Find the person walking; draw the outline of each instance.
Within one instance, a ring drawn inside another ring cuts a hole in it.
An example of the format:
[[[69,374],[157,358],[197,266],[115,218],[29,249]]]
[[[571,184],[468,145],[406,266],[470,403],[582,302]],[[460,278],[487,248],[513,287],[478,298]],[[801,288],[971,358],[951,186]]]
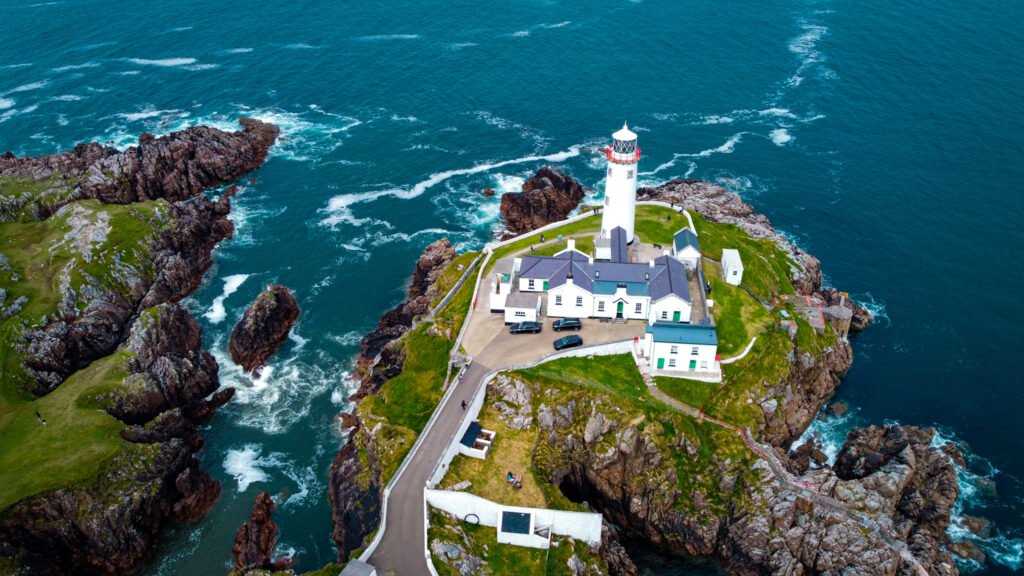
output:
[[[461,406],[464,412],[465,411],[467,407],[467,404],[465,400],[462,400],[461,405]]]

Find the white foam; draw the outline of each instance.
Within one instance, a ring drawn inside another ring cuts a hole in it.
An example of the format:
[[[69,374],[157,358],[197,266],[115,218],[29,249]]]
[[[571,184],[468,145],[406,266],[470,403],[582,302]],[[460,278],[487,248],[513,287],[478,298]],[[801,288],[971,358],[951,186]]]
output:
[[[185,66],[183,68],[190,71],[199,71],[213,69],[220,67],[220,64],[212,63],[207,63],[203,64],[196,64]]]
[[[68,65],[52,68],[51,70],[58,73],[68,71],[81,69],[94,68],[101,66],[99,63],[92,61],[81,64],[73,65]]]
[[[511,192],[521,192],[526,179],[522,176],[516,175],[496,174],[493,178],[496,194]]]
[[[674,166],[679,158],[683,156],[682,154],[674,154],[672,159],[659,165],[652,170],[647,172],[642,172],[638,175],[643,176],[652,176],[658,173],[668,169]]]
[[[83,97],[78,95],[70,94],[61,95],[55,96],[49,99],[49,101],[65,102],[78,101],[83,99]]]
[[[528,30],[522,30],[515,32],[510,36],[517,37],[526,37],[530,35],[532,33]]]
[[[853,299],[871,314],[876,323],[887,326],[891,324],[891,320],[887,313],[887,309],[885,303],[874,296],[870,291],[866,293],[856,295]]]
[[[807,23],[802,24],[803,33],[790,40],[787,47],[791,52],[802,55],[816,55],[816,44],[828,31],[827,27],[815,24]]]
[[[702,118],[701,124],[706,125],[729,124],[734,122],[734,118],[729,116],[713,115],[707,115]]]
[[[706,158],[716,154],[730,154],[734,151],[736,144],[740,143],[745,132],[741,132],[731,136],[727,141],[718,147],[704,150],[694,154],[683,154],[680,156],[689,157]]]
[[[415,34],[382,34],[380,35],[369,35],[357,37],[356,40],[363,41],[378,41],[401,40],[410,40],[419,39],[421,35]]]
[[[16,69],[21,68],[28,67],[33,65],[33,63],[20,63],[18,64],[12,64],[0,66],[0,69]]]
[[[210,308],[204,315],[211,323],[217,324],[223,321],[226,317],[226,310],[223,302],[232,294],[236,292],[239,288],[250,276],[249,274],[236,274],[228,276],[223,279],[224,285],[223,290],[221,295],[215,298]]]
[[[778,128],[770,132],[769,136],[773,143],[778,146],[784,146],[791,141],[793,138],[785,128]]]
[[[249,53],[253,51],[253,48],[247,47],[241,47],[237,48],[228,49],[226,52],[230,54],[238,54]]]
[[[195,64],[198,60],[195,58],[177,58],[155,59],[131,58],[127,58],[126,61],[139,65],[146,65],[164,67],[181,67]]]
[[[415,116],[411,115],[405,116],[401,116],[397,114],[392,114],[390,118],[392,121],[414,123],[419,122],[419,119]]]
[[[6,95],[22,92],[30,91],[39,89],[45,87],[48,83],[48,81],[38,81],[25,84],[21,85],[10,90],[4,93]]]
[[[329,335],[328,338],[342,346],[353,346],[358,344],[363,337],[364,331],[354,330],[341,335]]]
[[[459,50],[464,48],[473,47],[479,44],[475,42],[460,42],[458,43],[453,43],[448,45],[449,50]]]
[[[178,115],[184,113],[180,110],[176,109],[159,110],[148,107],[140,111],[128,113],[121,113],[115,115],[131,122],[152,118],[173,115]],[[184,112],[187,117],[188,113]]]
[[[564,21],[559,23],[551,24],[541,24],[540,27],[547,29],[555,29],[563,27],[568,26],[573,23],[570,21]]]
[[[195,27],[191,26],[181,26],[179,27],[175,27],[170,29],[168,32],[175,33],[187,31],[191,30]]]
[[[760,109],[757,113],[762,116],[782,117],[794,119],[798,117],[788,109],[785,108],[773,107],[765,109],[761,110]]]
[[[245,444],[241,449],[228,449],[223,464],[225,471],[237,481],[239,493],[245,492],[251,484],[269,481],[269,475],[262,469],[268,466],[277,464],[277,460],[272,457],[260,458],[262,448],[256,444]]]
[[[141,71],[137,70],[127,70],[129,71],[124,71],[118,72],[119,75],[126,76],[132,76],[141,74]]]
[[[0,110],[4,110],[10,108],[14,106],[16,102],[14,100],[6,98],[0,98]]]
[[[330,199],[325,210],[331,215],[321,221],[322,225],[332,226],[340,222],[347,221],[351,223],[362,222],[352,217],[350,208],[351,204],[373,201],[383,197],[390,196],[405,200],[416,198],[431,188],[453,177],[482,173],[506,166],[534,162],[561,162],[579,155],[579,146],[572,146],[568,150],[544,156],[529,156],[492,163],[479,164],[473,167],[446,171],[435,173],[426,179],[415,184],[410,188],[398,188],[376,191],[372,191],[336,196]]]
[[[317,46],[304,43],[291,43],[283,46],[284,48],[292,50],[313,50],[321,48],[321,46]]]

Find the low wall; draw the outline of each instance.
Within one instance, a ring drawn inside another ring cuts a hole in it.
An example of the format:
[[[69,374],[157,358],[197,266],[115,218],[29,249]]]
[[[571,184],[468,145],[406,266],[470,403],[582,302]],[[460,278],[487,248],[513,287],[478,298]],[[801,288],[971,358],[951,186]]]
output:
[[[598,513],[576,512],[534,508],[527,508],[502,505],[466,492],[435,490],[425,490],[425,497],[428,504],[452,515],[462,521],[468,514],[476,514],[481,525],[497,527],[502,511],[524,512],[533,513],[535,529],[549,528],[553,534],[570,537],[576,540],[584,541],[591,545],[598,545],[601,540],[602,515]]]

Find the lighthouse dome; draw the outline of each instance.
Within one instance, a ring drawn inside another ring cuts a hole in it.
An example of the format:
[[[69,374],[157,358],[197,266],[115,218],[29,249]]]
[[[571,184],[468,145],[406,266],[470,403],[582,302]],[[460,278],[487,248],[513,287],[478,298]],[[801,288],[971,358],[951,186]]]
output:
[[[624,122],[623,128],[613,134],[612,136],[615,140],[624,141],[633,141],[637,139],[637,135],[629,129],[627,124]]]

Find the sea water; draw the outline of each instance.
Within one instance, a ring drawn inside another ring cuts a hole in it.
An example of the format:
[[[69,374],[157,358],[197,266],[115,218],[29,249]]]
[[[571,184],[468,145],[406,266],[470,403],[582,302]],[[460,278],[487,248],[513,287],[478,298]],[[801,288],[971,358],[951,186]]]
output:
[[[325,472],[341,442],[335,421],[353,385],[346,375],[360,338],[402,295],[416,257],[426,244],[445,236],[461,249],[477,248],[500,232],[497,197],[483,197],[482,189],[514,190],[542,164],[555,164],[600,193],[605,160],[594,150],[627,120],[644,148],[640,182],[652,185],[677,176],[710,179],[738,192],[798,244],[823,260],[826,279],[875,311],[879,322],[854,340],[856,360],[838,395],[855,409],[847,423],[821,419],[814,428],[835,451],[850,425],[887,422],[941,426],[942,438],[973,449],[957,511],[992,518],[998,536],[983,546],[995,560],[977,572],[1000,575],[1022,566],[1022,380],[1019,367],[1022,218],[1024,91],[1019,57],[1024,51],[1022,7],[1017,2],[905,2],[804,0],[756,2],[601,0],[586,3],[549,0],[283,3],[164,1],[113,5],[96,0],[6,0],[0,23],[0,149],[34,156],[94,140],[127,148],[144,132],[159,134],[201,123],[231,129],[241,115],[279,124],[282,138],[252,182],[244,178],[232,212],[237,234],[217,249],[214,266],[187,305],[203,326],[205,344],[220,362],[222,382],[240,393],[204,427],[203,465],[223,483],[224,495],[207,518],[165,536],[145,574],[223,574],[229,566],[232,537],[261,489],[278,502],[281,549],[310,569],[334,559]],[[293,288],[304,311],[291,337],[258,380],[244,374],[227,358],[226,337],[247,304],[271,281]],[[675,566],[644,547],[637,554],[648,573],[671,574]]]

